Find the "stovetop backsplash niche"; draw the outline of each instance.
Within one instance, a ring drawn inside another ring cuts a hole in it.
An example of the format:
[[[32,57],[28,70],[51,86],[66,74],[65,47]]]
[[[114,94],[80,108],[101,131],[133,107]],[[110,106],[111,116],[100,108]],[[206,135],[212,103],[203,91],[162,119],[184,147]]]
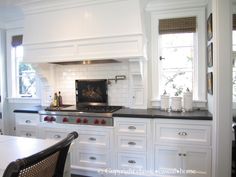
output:
[[[119,105],[127,107],[129,106],[129,69],[129,64],[125,62],[121,63],[106,64],[86,65],[56,65],[55,70],[55,90],[61,91],[63,98],[63,104],[75,104],[75,79],[106,79],[113,78],[117,75],[126,75],[126,80],[121,80],[116,83],[113,80],[108,87],[108,99],[109,105]]]

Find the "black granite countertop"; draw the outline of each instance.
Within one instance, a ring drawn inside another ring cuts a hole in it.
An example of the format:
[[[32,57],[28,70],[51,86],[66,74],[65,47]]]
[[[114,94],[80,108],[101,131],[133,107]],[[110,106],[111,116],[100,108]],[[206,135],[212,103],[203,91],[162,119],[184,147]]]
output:
[[[113,113],[113,117],[124,117],[143,118],[151,118],[155,119],[156,118],[175,119],[181,119],[198,120],[212,120],[212,115],[208,111],[202,110],[197,110],[190,112],[167,112],[156,109],[130,109],[124,108],[126,109],[121,109]]]
[[[45,109],[45,107],[41,106],[33,106],[35,107],[30,107],[18,109],[16,109],[12,112],[17,113],[38,113],[40,111]]]
[[[139,118],[150,118],[154,119],[156,118],[175,119],[180,119],[199,120],[212,120],[212,115],[207,111],[203,111],[197,110],[190,112],[168,112],[162,111],[158,109],[135,109],[123,108],[113,113],[113,117],[120,117]],[[15,109],[14,112],[17,113],[37,113],[40,111],[45,109],[45,107],[41,106],[34,106],[36,107],[31,107],[19,109]]]

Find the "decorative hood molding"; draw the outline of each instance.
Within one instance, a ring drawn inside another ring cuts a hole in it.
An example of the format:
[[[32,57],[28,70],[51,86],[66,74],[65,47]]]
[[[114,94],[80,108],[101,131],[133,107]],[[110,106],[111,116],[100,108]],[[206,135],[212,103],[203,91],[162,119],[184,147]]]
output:
[[[80,61],[82,60],[115,59],[146,58],[145,48],[146,44],[143,30],[142,17],[142,10],[143,8],[139,0],[79,0],[56,0],[41,0],[29,1],[28,0],[20,4],[25,14],[24,31],[24,37],[23,41],[24,49],[24,61],[33,63],[48,62]]]

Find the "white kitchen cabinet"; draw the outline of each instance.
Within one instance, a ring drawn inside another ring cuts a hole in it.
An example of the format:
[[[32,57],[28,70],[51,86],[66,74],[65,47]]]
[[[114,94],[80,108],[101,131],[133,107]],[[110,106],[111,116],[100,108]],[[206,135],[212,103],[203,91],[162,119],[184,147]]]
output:
[[[182,165],[181,159],[178,154],[180,153],[179,150],[179,148],[174,146],[156,146],[155,151],[155,162],[154,168],[155,166],[155,171],[159,171],[159,173],[161,169],[180,169]]]
[[[182,156],[183,160],[183,169],[189,170],[193,170],[197,173],[196,174],[192,173],[193,174],[188,174],[188,176],[201,177],[211,177],[211,149],[206,148],[194,147],[184,147],[182,150],[184,156]]]
[[[165,172],[162,176],[168,176],[170,172],[172,176],[184,176],[191,177],[189,176],[200,177],[211,177],[211,121],[181,120],[156,119],[155,122],[155,133],[154,137],[155,141],[154,145],[155,151],[154,166],[154,170],[160,173]]]
[[[16,132],[16,136],[31,137],[38,137],[38,133],[39,119],[39,114],[35,113],[15,113],[15,122]]]
[[[110,168],[112,167],[112,149],[113,141],[112,143],[113,135],[113,127],[106,127],[79,125],[65,124],[61,124],[53,122],[45,123],[47,122],[41,123],[40,124],[39,137],[42,138],[58,139],[59,140],[67,136],[68,132],[74,131],[78,132],[79,136],[73,143],[70,150],[71,154],[71,164],[72,172],[76,174],[81,174],[82,171],[86,171],[87,175],[92,176],[94,175],[89,172],[95,172],[101,169]]]
[[[152,161],[151,154],[152,154],[150,143],[152,143],[151,128],[151,120],[149,119],[137,118],[114,118],[115,126],[115,153],[116,169],[121,170],[145,170],[150,169]]]
[[[113,151],[113,127],[108,127],[90,126],[86,126],[82,125],[84,126],[78,126],[77,130],[79,134],[79,138],[74,147],[74,151],[72,162],[72,168],[79,170],[97,171],[101,169],[112,168],[113,166],[112,158],[113,154],[112,149]]]
[[[169,146],[156,146],[155,151],[155,171],[162,172],[166,171],[165,172],[164,176],[168,176],[168,175],[172,174],[172,176],[187,176],[206,177],[210,177],[211,171],[211,150],[206,148],[187,147]]]
[[[146,74],[145,71],[144,61],[139,60],[131,59],[129,63],[130,73],[129,72],[130,84],[130,89],[131,101],[130,99],[131,104],[130,107],[133,108],[142,108],[142,109],[147,107],[146,91],[146,85],[147,80],[146,80],[144,75]]]
[[[102,169],[131,170],[146,172],[150,172],[165,177],[169,176],[194,177],[211,177],[211,147],[212,143],[211,130],[211,121],[167,119],[127,118],[129,117],[114,117],[114,127],[93,126],[85,125],[63,124],[52,122],[39,122],[39,118],[38,114],[20,113],[16,113],[16,131],[18,136],[58,139],[59,140],[67,136],[68,132],[75,131],[79,132],[79,137],[73,143],[71,147],[71,161],[72,173],[90,176],[98,176],[97,172]],[[180,174],[173,174],[178,169]],[[167,172],[172,173],[168,176]],[[195,172],[197,174],[189,174]]]

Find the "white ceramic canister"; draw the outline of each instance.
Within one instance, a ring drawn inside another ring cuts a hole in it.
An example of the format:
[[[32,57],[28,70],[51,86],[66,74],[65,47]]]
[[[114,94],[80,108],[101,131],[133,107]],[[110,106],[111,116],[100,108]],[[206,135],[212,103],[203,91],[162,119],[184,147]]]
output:
[[[170,106],[170,98],[167,94],[163,94],[162,96],[161,94],[161,110],[168,111]]]
[[[193,96],[192,91],[191,93],[188,89],[183,95],[183,107],[185,111],[192,111],[193,109]]]
[[[175,97],[171,97],[171,111],[182,111],[182,97],[174,96]]]

